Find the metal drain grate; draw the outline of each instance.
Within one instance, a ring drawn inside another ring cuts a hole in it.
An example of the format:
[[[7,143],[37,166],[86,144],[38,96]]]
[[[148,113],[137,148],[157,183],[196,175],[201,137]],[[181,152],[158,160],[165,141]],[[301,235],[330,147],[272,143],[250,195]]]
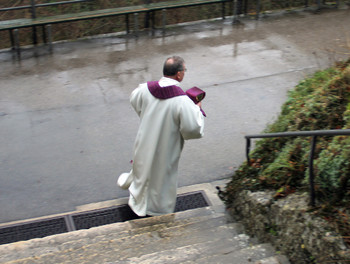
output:
[[[100,209],[92,211],[81,213],[76,214],[72,216],[75,226],[76,230],[83,229],[87,229],[93,227],[114,223],[118,222],[122,222],[138,218],[138,217],[131,209],[128,205],[122,205],[120,206],[112,207],[105,209]]]
[[[130,220],[139,218],[131,209],[128,205],[123,205],[107,208],[99,209],[87,212],[79,213],[72,215],[76,230],[84,229],[118,222],[122,222]],[[175,212],[183,211],[208,206],[209,204],[203,192],[195,192],[191,193],[187,193],[177,196]]]
[[[62,218],[47,219],[39,221],[35,221],[19,225],[13,225],[5,227],[0,229],[0,244],[12,243],[13,242],[32,239],[35,238],[41,238],[47,236],[61,233],[68,232],[66,221],[64,217],[60,217]]]
[[[138,216],[132,211],[128,205],[122,205],[100,209],[84,212],[65,215],[61,217],[40,220],[19,224],[10,225],[2,228],[0,228],[0,244],[3,244],[43,237],[75,230],[86,229],[94,227],[118,222],[122,222],[138,218]],[[187,193],[179,195],[177,197],[175,212],[183,211],[208,206],[210,205],[203,191],[196,191],[198,192]]]
[[[177,196],[176,206],[175,208],[175,212],[185,211],[188,210],[198,208],[209,206],[209,203],[205,195],[202,191],[197,191],[199,192],[188,193],[182,194]]]

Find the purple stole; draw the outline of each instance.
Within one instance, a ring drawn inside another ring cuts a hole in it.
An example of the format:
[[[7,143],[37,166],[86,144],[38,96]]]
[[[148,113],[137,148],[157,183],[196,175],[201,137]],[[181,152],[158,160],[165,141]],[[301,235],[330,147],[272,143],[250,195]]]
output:
[[[188,95],[179,87],[175,85],[165,87],[161,87],[158,82],[159,81],[149,81],[151,82],[147,82],[148,88],[151,94],[155,97],[159,99],[167,99],[178,96]],[[204,116],[206,116],[205,112],[201,109],[200,110]],[[198,89],[197,87],[194,88]]]
[[[148,88],[151,94],[155,97],[159,99],[167,99],[178,96],[186,95],[186,93],[179,87],[174,85],[165,87],[161,87],[158,82],[159,81],[150,81],[152,82],[147,82]]]

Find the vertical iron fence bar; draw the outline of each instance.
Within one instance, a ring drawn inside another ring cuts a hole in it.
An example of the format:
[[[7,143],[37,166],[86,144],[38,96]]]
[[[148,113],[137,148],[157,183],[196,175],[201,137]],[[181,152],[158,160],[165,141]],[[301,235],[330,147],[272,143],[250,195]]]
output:
[[[256,20],[258,20],[260,16],[261,3],[260,0],[257,0],[256,3],[257,7],[256,5]]]
[[[17,30],[16,28],[14,31],[14,37],[15,49],[17,53],[17,58],[20,59],[20,54],[21,56],[20,51],[21,53],[20,48],[19,33],[19,32],[18,28]]]
[[[151,26],[153,32],[155,28],[155,13],[153,10],[150,14]]]
[[[139,22],[138,17],[138,13],[134,13],[134,33],[137,38],[138,36],[139,23],[138,25]]]
[[[13,29],[10,29],[9,32],[10,38],[12,49],[13,50],[15,50],[15,43],[13,33]]]
[[[35,0],[31,0],[31,10],[32,18],[35,19],[36,17],[36,9]]]
[[[222,2],[222,19],[225,20],[225,2]]]
[[[315,205],[315,190],[314,181],[313,162],[314,158],[315,150],[316,145],[317,137],[315,134],[312,138],[311,147],[309,157],[309,176],[310,194],[310,204],[313,208]]]
[[[233,22],[231,23],[236,24],[238,21],[237,17],[238,15],[238,0],[233,0]]]
[[[42,27],[42,35],[44,36],[42,36],[44,44],[47,44],[47,38],[46,31],[46,27],[44,24]]]
[[[162,9],[162,34],[164,35],[166,31],[166,26],[167,22],[166,13],[167,12],[166,9]]]
[[[52,44],[52,37],[51,24],[48,24],[46,27],[47,31],[47,35],[49,44],[49,51],[51,54],[53,49]]]
[[[129,26],[129,16],[127,13],[125,16],[126,30],[126,34],[129,34],[130,33]]]
[[[35,19],[36,17],[36,13],[35,0],[31,0],[31,7],[32,19]],[[37,43],[37,35],[36,28],[34,25],[32,28],[32,34],[33,44],[36,45]]]
[[[241,4],[245,5],[243,7],[244,10],[242,11],[244,14],[245,16],[248,12],[248,0],[240,0],[241,2]],[[244,4],[243,2],[244,1]]]
[[[145,28],[149,28],[150,12],[146,12],[145,17],[144,26]],[[148,5],[153,2],[152,1],[152,0],[146,0],[143,2],[147,5]]]
[[[251,142],[250,138],[246,138],[246,156],[248,164],[250,165],[250,159],[249,155]]]

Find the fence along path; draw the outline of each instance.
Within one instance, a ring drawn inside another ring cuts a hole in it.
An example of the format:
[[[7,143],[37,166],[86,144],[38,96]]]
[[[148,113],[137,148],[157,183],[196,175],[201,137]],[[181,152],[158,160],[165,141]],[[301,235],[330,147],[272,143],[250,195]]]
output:
[[[129,15],[134,13],[135,25],[138,25],[138,14],[143,13],[154,12],[162,10],[163,14],[163,29],[165,29],[166,21],[166,16],[165,11],[169,9],[189,7],[203,5],[222,3],[222,17],[225,18],[225,3],[232,1],[230,0],[182,0],[162,2],[144,4],[140,5],[104,9],[74,13],[69,13],[60,15],[41,17],[36,17],[36,13],[35,11],[36,7],[44,7],[50,5],[68,4],[79,3],[85,1],[91,1],[89,0],[81,0],[67,1],[35,5],[35,1],[31,0],[31,6],[26,6],[0,9],[0,11],[6,11],[27,8],[31,8],[32,12],[32,18],[25,18],[10,20],[0,21],[0,31],[9,30],[12,48],[19,50],[18,29],[32,27],[33,29],[33,44],[37,44],[36,31],[37,26],[43,26],[43,42],[45,43],[49,42],[51,47],[52,40],[51,35],[51,25],[53,24],[78,21],[83,20],[94,19],[125,15],[126,30],[129,34]]]

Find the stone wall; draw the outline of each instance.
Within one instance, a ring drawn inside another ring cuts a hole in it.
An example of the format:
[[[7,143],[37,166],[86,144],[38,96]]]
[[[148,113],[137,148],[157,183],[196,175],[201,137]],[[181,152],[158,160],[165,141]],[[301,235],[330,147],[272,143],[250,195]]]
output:
[[[308,194],[292,194],[282,199],[274,200],[273,196],[274,192],[258,192],[242,191],[236,195],[234,202],[228,209],[232,216],[244,224],[247,233],[255,237],[262,242],[270,242],[283,254],[287,256],[292,263],[300,264],[305,263],[350,263],[350,250],[343,241],[342,237],[333,230],[327,222],[309,211],[308,200]]]

